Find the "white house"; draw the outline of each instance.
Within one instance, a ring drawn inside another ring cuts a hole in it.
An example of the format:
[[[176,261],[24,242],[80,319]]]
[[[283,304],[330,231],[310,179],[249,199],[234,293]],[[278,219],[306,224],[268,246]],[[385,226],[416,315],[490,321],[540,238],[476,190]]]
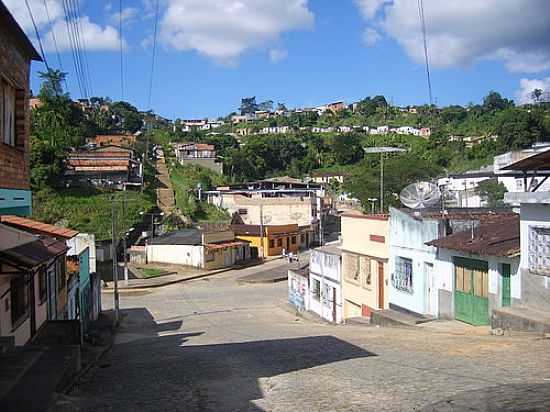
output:
[[[297,268],[290,268],[288,271],[288,302],[299,312],[310,310],[309,272],[309,265]]]
[[[316,313],[322,318],[335,323],[341,323],[343,320],[342,277],[342,256],[340,245],[332,244],[315,249],[311,252],[310,259],[310,271],[309,275],[310,293],[310,299],[309,306],[310,310]]]

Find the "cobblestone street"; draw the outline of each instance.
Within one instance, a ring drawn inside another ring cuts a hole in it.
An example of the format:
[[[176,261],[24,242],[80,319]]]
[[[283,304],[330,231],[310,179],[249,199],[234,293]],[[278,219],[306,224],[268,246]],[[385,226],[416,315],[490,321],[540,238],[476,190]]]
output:
[[[550,410],[550,340],[532,335],[493,336],[483,333],[462,333],[460,327],[447,330],[436,327],[410,329],[382,328],[354,325],[335,326],[296,317],[286,306],[286,283],[252,285],[237,283],[237,277],[243,273],[231,271],[209,278],[175,285],[146,293],[122,296],[123,320],[115,345],[98,366],[85,375],[76,389],[57,408],[90,411],[295,411],[434,410],[460,411],[471,410]],[[110,307],[112,296],[105,294],[104,306]]]

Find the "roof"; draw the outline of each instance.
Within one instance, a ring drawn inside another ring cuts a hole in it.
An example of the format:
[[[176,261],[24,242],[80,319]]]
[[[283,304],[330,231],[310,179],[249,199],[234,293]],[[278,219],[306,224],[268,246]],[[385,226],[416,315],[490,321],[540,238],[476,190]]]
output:
[[[168,233],[150,240],[148,244],[157,245],[202,245],[202,233],[199,229],[193,228],[188,228]]]
[[[419,209],[399,208],[401,209],[391,208],[391,210],[395,210],[409,215],[413,218],[420,220],[424,219],[439,220],[466,220],[489,221],[503,218],[516,216],[516,215],[511,208],[497,208],[493,209],[489,208],[449,208],[443,211],[443,210],[436,208]]]
[[[338,243],[332,244],[328,244],[324,246],[313,249],[315,251],[321,252],[323,253],[335,255],[340,256],[342,255],[342,248],[341,250],[342,244],[343,243],[339,242]]]
[[[249,244],[249,242],[243,241],[225,241],[227,242],[211,243],[205,244],[206,247],[211,250],[228,248],[229,247],[236,247],[245,245]]]
[[[358,211],[352,212],[354,211],[350,211],[342,214],[341,217],[355,218],[371,220],[379,220],[386,221],[390,218],[388,214],[365,214]]]
[[[337,171],[313,171],[311,174],[312,177],[328,177],[345,176],[349,176],[349,172]]]
[[[104,167],[123,167],[128,168],[130,162],[129,159],[106,159],[102,158],[98,159],[81,159],[69,158],[67,161],[68,165],[75,167],[97,167],[95,168]]]
[[[56,239],[49,237],[42,237],[38,239],[12,248],[0,251],[0,260],[10,265],[25,269],[32,269],[46,263],[50,260],[64,253],[68,250],[65,241]]]
[[[0,1],[0,26],[8,33],[12,35],[20,47],[27,55],[31,60],[42,61],[42,59],[32,43],[26,35],[23,30],[16,21],[2,1]]]
[[[518,161],[507,166],[502,168],[502,170],[530,171],[539,170],[550,170],[550,150],[546,150],[546,151],[539,153],[533,155]]]
[[[71,239],[80,233],[78,231],[41,222],[31,219],[18,216],[8,215],[0,216],[0,222],[7,225],[24,230],[55,237],[60,237],[66,239]]]
[[[231,228],[235,234],[236,235],[244,235],[257,236],[261,236],[261,226],[259,225],[235,224],[237,225],[231,225]]]
[[[520,223],[519,216],[500,217],[498,221],[486,222],[482,222],[478,227],[474,229],[473,236],[471,230],[460,232],[425,243],[429,246],[434,246],[440,248],[447,249],[484,256],[514,257],[519,255],[520,251]]]
[[[276,177],[260,180],[260,182],[277,183],[300,184],[305,184],[305,182],[300,179],[295,178],[288,176],[282,176],[280,177]]]

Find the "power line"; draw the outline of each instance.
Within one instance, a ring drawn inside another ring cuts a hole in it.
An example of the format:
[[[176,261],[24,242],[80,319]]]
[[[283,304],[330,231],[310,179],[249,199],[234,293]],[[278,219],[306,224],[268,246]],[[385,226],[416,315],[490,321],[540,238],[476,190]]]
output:
[[[78,86],[81,96],[85,96],[84,90],[82,73],[80,72],[80,68],[76,45],[72,27],[69,7],[68,0],[62,0],[63,8],[65,16],[65,20],[68,38],[72,56]]]
[[[92,95],[92,79],[90,69],[89,70],[88,50],[85,37],[82,33],[83,33],[82,26],[82,15],[80,9],[80,0],[75,0],[76,4],[76,9],[78,17],[77,21],[77,25],[80,35],[82,39],[82,53],[84,57],[84,62],[88,83],[88,90],[90,95]]]
[[[429,93],[429,97],[430,109],[433,102],[431,81],[428,52],[427,41],[427,35],[426,28],[424,11],[423,0],[418,0],[418,7],[419,15],[422,31],[423,38],[423,42],[427,79]]]
[[[49,11],[46,0],[43,0],[43,2],[46,14],[50,28],[54,45],[56,53],[58,64],[61,71],[64,72],[63,66],[59,51],[58,44],[56,38],[54,29],[50,16]]]
[[[120,70],[121,92],[121,101],[125,100],[124,99],[124,81],[123,60],[123,48],[122,27],[122,0],[119,0],[119,21],[120,51]]]
[[[157,33],[159,14],[159,10],[160,0],[157,0],[156,5],[156,9],[154,29],[153,43],[152,58],[150,78],[148,97],[148,109],[151,109],[152,90],[153,86],[153,82],[155,66],[156,49],[157,41]]]
[[[50,70],[50,68],[47,62],[47,60],[44,51],[41,38],[37,28],[31,8],[28,2],[28,0],[25,0],[26,6],[30,16],[34,29],[36,35],[38,40],[42,58],[46,66],[48,73]]]
[[[82,45],[81,38],[78,21],[77,9],[76,4],[74,0],[68,0],[70,18],[76,48],[76,52],[78,59],[84,92],[84,97],[87,98],[89,97],[89,83],[87,73],[85,67],[84,57],[82,51]]]

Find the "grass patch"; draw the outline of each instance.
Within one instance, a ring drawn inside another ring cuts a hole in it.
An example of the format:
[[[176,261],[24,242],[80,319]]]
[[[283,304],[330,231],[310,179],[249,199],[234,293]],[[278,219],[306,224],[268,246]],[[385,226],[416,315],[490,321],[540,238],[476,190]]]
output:
[[[143,278],[153,278],[158,277],[164,274],[166,272],[162,270],[157,268],[146,268],[142,269]]]
[[[111,213],[112,205],[111,198],[114,197],[119,231],[124,231],[142,221],[139,212],[150,210],[155,204],[154,196],[152,191],[138,192],[105,192],[92,188],[72,188],[68,189],[47,189],[35,193],[33,199],[33,218],[47,223],[58,224],[86,233],[94,234],[98,241],[111,239]],[[126,195],[126,218],[122,220],[122,199]]]

